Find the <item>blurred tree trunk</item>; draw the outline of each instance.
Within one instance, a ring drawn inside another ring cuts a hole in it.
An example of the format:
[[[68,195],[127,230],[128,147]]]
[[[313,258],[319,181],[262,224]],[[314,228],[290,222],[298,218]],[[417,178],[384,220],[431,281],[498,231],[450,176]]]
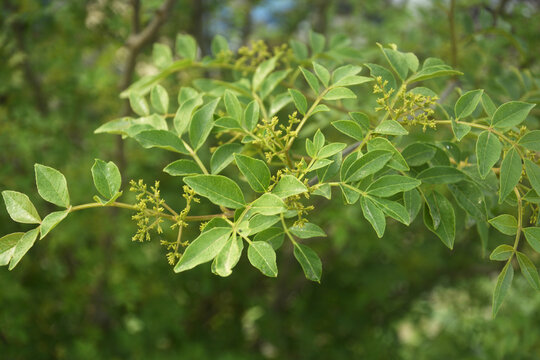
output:
[[[210,42],[207,34],[205,30],[205,26],[204,19],[206,11],[205,2],[204,0],[192,0],[192,8],[193,8],[191,16],[192,21],[191,26],[188,32],[194,36],[201,50],[203,56],[210,52]]]
[[[175,0],[165,0],[162,4],[156,11],[153,18],[141,29],[140,16],[141,4],[140,0],[132,0],[132,31],[125,43],[128,52],[123,75],[120,81],[119,87],[120,91],[127,89],[133,81],[138,56],[145,47],[154,41],[160,29],[166,21],[172,11]],[[112,266],[114,254],[113,235],[107,235],[100,241],[100,245],[103,252],[103,269],[97,285],[92,294],[91,318],[102,327],[105,331],[111,327],[111,318],[109,315],[109,309],[111,302],[108,295],[109,287],[110,270]],[[116,145],[115,161],[119,168],[121,173],[124,173],[126,161],[125,157],[124,144],[121,136],[117,136]],[[122,116],[128,116],[132,114],[129,102],[126,98],[121,112]],[[112,208],[110,212],[109,222],[114,223],[114,219],[118,216],[118,209]]]
[[[322,34],[326,34],[328,29],[328,12],[333,2],[332,0],[318,0],[313,3],[314,11],[313,29],[314,31]]]

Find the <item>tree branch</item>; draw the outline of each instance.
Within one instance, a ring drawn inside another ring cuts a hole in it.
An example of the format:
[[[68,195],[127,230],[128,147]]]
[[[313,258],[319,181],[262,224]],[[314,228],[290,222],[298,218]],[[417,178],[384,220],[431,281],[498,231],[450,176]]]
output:
[[[139,2],[136,0],[133,3],[134,14],[133,17],[133,31],[126,41],[125,45],[128,49],[128,56],[126,62],[126,68],[120,86],[121,90],[124,90],[131,84],[136,62],[136,58],[144,46],[148,44],[157,33],[166,20],[168,15],[176,0],[165,0],[163,4],[157,9],[155,14],[151,21],[139,32]]]

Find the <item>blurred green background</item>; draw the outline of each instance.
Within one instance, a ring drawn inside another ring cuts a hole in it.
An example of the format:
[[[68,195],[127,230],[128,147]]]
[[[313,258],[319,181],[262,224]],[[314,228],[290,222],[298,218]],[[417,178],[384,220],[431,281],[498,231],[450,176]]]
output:
[[[230,278],[217,278],[206,265],[178,276],[173,273],[158,242],[132,243],[131,237],[135,229],[128,212],[93,210],[75,214],[34,247],[14,271],[0,270],[0,358],[6,359],[383,359],[540,359],[540,295],[529,288],[522,276],[516,276],[513,287],[496,320],[491,319],[491,292],[500,265],[483,258],[477,232],[463,228],[452,253],[417,221],[408,228],[392,222],[385,237],[378,240],[357,207],[344,207],[338,196],[334,201],[321,203],[313,221],[325,228],[329,237],[310,242],[323,259],[323,279],[320,285],[307,281],[289,249],[278,252],[279,278],[265,278],[243,258]],[[326,35],[346,34],[366,62],[381,62],[375,43],[396,43],[402,50],[415,52],[420,59],[436,55],[465,73],[459,85],[466,89],[483,88],[499,102],[515,99],[539,101],[540,14],[538,1],[486,0],[435,1],[421,0],[172,0],[167,19],[150,42],[139,51],[131,72],[126,40],[152,20],[164,0],[3,0],[0,4],[0,188],[27,192],[44,213],[47,205],[38,200],[34,185],[33,163],[41,163],[60,169],[67,176],[73,204],[88,202],[93,194],[90,171],[94,158],[113,160],[122,166],[124,179],[143,178],[148,184],[161,177],[164,194],[179,194],[181,182],[164,176],[160,170],[174,158],[159,151],[144,151],[131,140],[123,144],[110,135],[94,135],[92,131],[104,122],[126,114],[126,104],[117,96],[128,80],[153,71],[151,57],[152,41],[172,44],[178,31],[195,35],[203,54],[208,53],[213,35],[222,33],[235,49],[259,38],[274,46],[292,39],[306,40],[310,28]],[[25,226],[13,223],[2,206],[0,217],[0,234],[26,230]],[[508,239],[491,231],[489,249]]]

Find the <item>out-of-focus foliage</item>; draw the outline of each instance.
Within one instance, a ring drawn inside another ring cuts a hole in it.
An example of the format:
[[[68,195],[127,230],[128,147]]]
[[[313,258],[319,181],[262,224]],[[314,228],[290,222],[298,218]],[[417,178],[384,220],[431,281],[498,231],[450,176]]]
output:
[[[222,359],[285,358],[492,358],[534,359],[539,352],[540,296],[518,281],[496,320],[490,320],[489,305],[496,274],[492,265],[483,258],[475,231],[461,234],[451,255],[432,234],[415,225],[409,229],[393,222],[384,240],[377,239],[358,207],[344,209],[340,201],[325,204],[317,223],[326,229],[332,242],[322,239],[310,244],[323,256],[325,275],[320,285],[306,281],[298,269],[291,251],[279,254],[280,278],[271,280],[247,269],[251,265],[243,258],[232,276],[221,280],[202,267],[178,277],[162,260],[164,251],[157,242],[141,244],[131,242],[133,227],[128,214],[111,211],[104,222],[103,210],[77,214],[33,249],[15,271],[0,273],[0,348],[5,358],[213,358]],[[144,152],[132,142],[121,148],[104,135],[90,135],[99,124],[123,114],[122,103],[117,96],[126,61],[126,49],[122,47],[132,30],[132,4],[140,4],[140,27],[150,20],[161,1],[101,1],[75,2],[26,0],[1,3],[0,73],[0,188],[34,193],[33,162],[61,168],[73,185],[70,196],[78,203],[86,199],[92,186],[88,170],[96,158],[113,158],[123,164],[125,179],[147,174],[146,183],[172,159],[158,151]],[[177,1],[157,38],[172,45],[176,32],[192,33],[208,54],[212,35],[219,33],[233,39],[235,48],[261,38],[272,44],[287,42],[292,34],[306,39],[310,28],[329,35],[345,32],[366,61],[382,60],[373,43],[392,43],[423,58],[436,55],[466,73],[459,81],[465,89],[484,88],[500,103],[514,98],[536,103],[539,99],[538,87],[540,15],[535,1],[455,1],[454,30],[456,42],[452,41],[450,2],[392,1],[194,1]],[[151,63],[151,44],[137,57],[136,76],[156,72]],[[2,211],[1,233],[20,231]],[[172,179],[162,182],[163,191],[180,193],[179,184]],[[494,247],[508,239],[490,229]],[[433,84],[442,91],[447,83],[442,81]]]

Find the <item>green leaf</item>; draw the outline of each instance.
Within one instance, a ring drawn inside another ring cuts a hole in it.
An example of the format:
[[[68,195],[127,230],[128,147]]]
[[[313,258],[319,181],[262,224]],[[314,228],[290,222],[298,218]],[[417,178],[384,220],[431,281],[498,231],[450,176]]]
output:
[[[350,137],[358,141],[363,141],[363,136],[362,127],[357,123],[351,120],[339,120],[331,123],[337,130]]]
[[[438,96],[437,93],[429,88],[421,86],[417,86],[408,91],[407,94],[418,95],[427,96],[425,97],[430,97],[434,98]]]
[[[197,56],[197,44],[195,39],[191,35],[185,34],[178,34],[176,38],[176,51],[178,55],[186,59],[195,60]]]
[[[173,120],[174,125],[176,132],[181,136],[189,126],[191,122],[192,115],[195,110],[203,104],[202,96],[197,96],[187,100],[181,104],[177,111]]]
[[[483,92],[482,88],[478,90],[469,91],[462,95],[457,101],[454,108],[456,119],[464,118],[472,114],[477,107],[482,97]]]
[[[377,44],[383,53],[386,59],[398,76],[402,81],[406,79],[409,67],[407,60],[404,54],[396,50],[383,48],[381,44]]]
[[[14,251],[14,247],[4,252],[0,253],[0,266],[4,266],[8,265],[10,261]]]
[[[497,108],[489,96],[485,92],[482,96],[482,106],[487,115],[491,118],[492,118]]]
[[[448,185],[448,187],[455,199],[458,205],[470,215],[474,218],[481,221],[486,221],[486,212],[485,199],[481,189],[472,182],[468,181],[462,181],[457,183]]]
[[[155,43],[153,46],[152,57],[154,65],[160,69],[163,69],[171,65],[173,61],[171,48],[165,44]]]
[[[165,88],[158,84],[152,88],[150,97],[152,106],[158,113],[163,114],[167,114],[169,105],[169,97],[167,92]]]
[[[297,260],[300,264],[302,268],[307,279],[312,280],[310,281],[320,282],[322,273],[322,264],[320,259],[316,253],[310,247],[294,242],[294,255]]]
[[[314,195],[316,195],[324,197],[329,200],[330,200],[332,195],[331,188],[330,184],[326,183],[324,183],[317,187],[312,193]]]
[[[202,171],[198,165],[192,160],[180,159],[169,164],[162,170],[172,176],[182,176],[191,175],[202,174]]]
[[[309,34],[309,41],[312,52],[313,55],[321,53],[324,51],[325,43],[326,39],[325,39],[324,35],[320,34],[316,32],[310,31]]]
[[[408,135],[408,131],[400,124],[396,121],[394,120],[386,120],[382,122],[375,128],[374,133],[378,134],[389,135]]]
[[[350,118],[360,125],[364,133],[370,130],[370,124],[369,117],[365,114],[361,112],[349,112],[348,114]],[[371,139],[373,141],[374,139],[375,138]]]
[[[264,230],[260,232],[254,237],[254,241],[264,241],[270,244],[275,251],[282,246],[284,239],[285,234],[282,228],[272,227]]]
[[[540,194],[540,167],[529,159],[525,159],[525,168],[527,176],[533,188],[536,192],[538,194]]]
[[[360,196],[360,194],[355,188],[350,185],[342,183],[340,183],[339,186],[342,192],[344,203],[349,204],[355,204],[358,200]]]
[[[129,102],[132,109],[137,115],[142,116],[148,116],[150,113],[150,109],[147,102],[143,96],[136,93],[131,92],[129,95]]]
[[[246,108],[245,110],[244,117],[244,122],[246,129],[250,131],[254,130],[259,120],[259,105],[255,100],[251,102],[250,102]]]
[[[529,283],[534,290],[540,290],[540,278],[538,274],[538,271],[535,266],[529,258],[524,254],[520,252],[515,253],[522,273]]]
[[[540,253],[540,228],[538,227],[526,227],[528,228],[523,228],[523,232],[527,241],[532,248],[537,252]]]
[[[406,225],[409,225],[409,221],[410,217],[408,212],[406,208],[398,202],[380,198],[374,197],[369,197],[377,206],[379,208],[387,215]]]
[[[412,223],[418,214],[422,206],[422,199],[420,193],[415,189],[408,191],[403,193],[404,205],[409,214],[409,219],[408,224]]]
[[[288,92],[284,92],[277,95],[271,100],[270,107],[268,114],[269,116],[273,116],[274,115],[284,107],[292,101],[292,97],[290,93]],[[306,103],[306,109],[307,107],[307,101]]]
[[[341,181],[345,179],[347,174],[351,168],[351,166],[355,163],[358,158],[362,156],[362,153],[354,151],[350,154],[342,161],[339,172]]]
[[[327,159],[319,159],[314,162],[314,163],[309,169],[309,171],[317,170],[318,169],[323,168],[333,163],[333,160]]]
[[[315,73],[325,87],[328,87],[330,79],[330,74],[328,70],[323,66],[315,62],[313,62],[313,66]]]
[[[367,189],[367,193],[371,195],[382,197],[388,197],[400,192],[407,191],[411,190],[419,186],[421,183],[419,180],[405,176],[395,175],[387,175],[383,176],[371,183]]]
[[[243,110],[241,105],[236,95],[229,90],[226,90],[223,97],[226,110],[229,115],[240,123],[242,123],[243,117]]]
[[[16,245],[19,240],[24,234],[23,232],[19,232],[15,233],[12,233],[4,236],[0,238],[0,254],[2,254],[9,250],[12,250]]]
[[[27,195],[19,192],[6,190],[7,191],[2,191],[2,194],[8,213],[13,220],[20,223],[35,224],[40,223],[41,219],[34,206]]]
[[[206,232],[214,228],[224,228],[222,227],[228,228],[232,226],[223,218],[212,218],[210,221],[205,224],[201,231],[202,232]]]
[[[270,183],[270,179],[271,175],[269,169],[264,161],[252,158],[251,157],[239,154],[234,154],[235,160],[237,165],[239,169],[246,178],[249,184],[254,191],[260,192],[264,192],[267,190]]]
[[[293,100],[295,106],[299,112],[303,115],[305,115],[307,110],[307,101],[305,97],[302,93],[297,90],[293,89],[289,89],[288,91]]]
[[[198,265],[209,261],[216,257],[231,235],[232,229],[229,227],[217,227],[202,233],[185,249],[184,253],[173,270],[177,273],[191,269]]]
[[[223,128],[229,130],[242,130],[242,127],[240,123],[235,119],[231,117],[227,116],[217,119],[214,123],[215,127]]]
[[[303,75],[311,89],[315,92],[314,93],[318,95],[320,90],[319,82],[317,78],[313,73],[306,69],[302,67],[300,67],[300,69]]]
[[[91,171],[95,187],[102,196],[109,200],[119,192],[121,184],[121,175],[119,170],[117,166],[111,161],[107,163],[96,158],[91,170]]]
[[[179,93],[178,91],[177,101],[179,105],[189,100],[197,97],[200,95],[198,91],[193,88],[186,86],[182,87],[181,87]]]
[[[529,150],[536,151],[540,151],[540,130],[534,130],[527,132],[523,137],[522,136],[518,142],[518,144],[519,144]]]
[[[306,144],[305,146],[308,156],[313,157],[316,155],[318,150],[316,149],[312,140],[308,138],[306,140]]]
[[[333,156],[332,156],[331,160],[333,160],[333,163],[323,168],[317,170],[317,175],[319,182],[324,182],[331,178],[340,172],[339,171],[341,164],[342,158],[342,154],[343,153],[339,152],[338,153]]]
[[[39,232],[39,227],[36,228],[25,233],[19,240],[15,246],[12,257],[10,261],[9,268],[10,271],[19,263],[22,258],[29,250],[34,244],[38,236]]]
[[[324,134],[318,128],[313,138],[313,140],[314,146],[317,152],[324,146],[325,142],[325,138]]]
[[[240,144],[234,143],[230,143],[219,146],[212,155],[210,162],[210,166],[212,174],[218,174],[231,163],[234,159],[234,153],[241,153],[244,146]]]
[[[346,182],[354,182],[362,179],[382,169],[390,159],[393,155],[392,152],[387,151],[383,150],[375,150],[367,153],[360,158],[354,161],[346,172],[343,180]]]
[[[499,196],[499,204],[502,204],[509,194],[513,191],[514,187],[518,184],[521,177],[522,169],[522,165],[521,158],[518,152],[515,148],[511,148],[505,155],[501,164],[500,174],[499,179],[500,183]]]
[[[306,186],[300,181],[295,177],[291,175],[283,175],[274,188],[273,187],[272,193],[282,198],[286,198],[295,195],[307,192],[308,190]]]
[[[356,95],[349,89],[345,87],[334,87],[336,88],[331,88],[323,97],[323,99],[329,101],[333,100],[350,99],[356,98]]]
[[[223,277],[227,277],[232,273],[232,269],[235,267],[239,260],[244,246],[241,238],[236,236],[234,233],[227,241],[214,259],[212,266],[212,271],[216,274]]]
[[[265,79],[274,69],[276,65],[277,57],[273,57],[261,63],[257,68],[253,76],[252,87],[253,91],[257,91],[262,83]]]
[[[523,197],[522,199],[528,202],[534,203],[536,204],[540,204],[540,196],[533,190],[529,190]]]
[[[505,297],[511,285],[513,279],[514,271],[511,262],[507,262],[503,269],[499,275],[497,281],[495,289],[494,288],[492,307],[492,313],[494,319],[499,309],[502,304]]]
[[[219,175],[194,175],[196,176],[185,177],[184,182],[194,190],[198,194],[209,199],[214,204],[234,209],[240,208],[245,205],[244,197],[240,188],[234,181],[226,177]]]
[[[98,127],[94,132],[95,134],[106,133],[113,134],[126,135],[126,130],[133,125],[134,119],[130,117],[123,117],[121,118],[112,120],[105,123]]]
[[[34,164],[36,182],[39,195],[45,200],[56,205],[67,208],[70,204],[70,199],[65,176],[57,170],[53,168],[39,164]]]
[[[501,105],[494,113],[491,122],[492,126],[498,129],[507,129],[518,125],[525,120],[528,114],[532,109],[536,105],[518,101],[513,101]]]
[[[291,48],[293,51],[294,55],[297,59],[302,60],[307,59],[308,55],[308,50],[306,45],[294,39],[289,40],[289,42]]]
[[[400,152],[399,152],[389,140],[383,137],[375,137],[368,142],[367,147],[368,151],[381,150],[391,151],[394,154],[387,164],[387,166],[393,169],[400,171],[409,171],[410,169],[407,163]]]
[[[390,71],[383,67],[375,64],[367,63],[368,64],[364,64],[370,69],[370,75],[374,78],[381,77],[383,82],[387,82],[385,86],[384,87],[385,91],[389,91],[391,89],[397,90],[396,80]]]
[[[256,214],[249,220],[248,225],[248,230],[246,235],[252,235],[258,233],[267,229],[278,222],[281,219],[277,216],[268,216],[260,214]]]
[[[449,249],[453,249],[455,237],[455,214],[453,206],[448,199],[438,192],[433,192],[433,205],[429,206],[435,206],[440,215],[440,223],[438,227],[435,227],[432,219],[424,208],[424,221],[429,230],[435,233]]]
[[[260,270],[263,275],[270,277],[277,277],[278,271],[276,261],[276,255],[274,250],[271,245],[266,242],[262,241],[254,241],[249,244],[248,251],[248,258],[251,264],[255,267]]]
[[[260,89],[260,98],[264,100],[267,96],[271,94],[274,89],[288,76],[291,71],[289,68],[285,70],[275,71],[268,76],[263,82]]]
[[[436,151],[435,147],[420,142],[416,142],[409,145],[403,150],[401,154],[409,166],[419,166],[424,164],[431,160],[434,156]]]
[[[164,130],[145,130],[138,133],[134,138],[139,142],[142,147],[147,148],[158,148],[166,150],[183,154],[189,154],[181,139],[177,135],[170,131]]]
[[[191,121],[189,131],[189,138],[194,150],[198,150],[205,142],[211,131],[213,126],[213,115],[217,106],[220,101],[220,98],[216,98],[216,99],[205,105],[195,112]]]
[[[417,57],[414,53],[409,52],[404,54],[405,55],[405,59],[410,70],[414,73],[417,71],[419,65],[419,61]]]
[[[361,72],[362,68],[361,66],[357,66],[348,64],[337,68],[333,71],[332,76],[332,80],[334,85],[335,85],[343,79],[353,76],[354,76]]]
[[[514,252],[514,248],[508,245],[504,244],[500,245],[494,249],[490,255],[490,260],[497,261],[505,261],[509,259],[512,255]]]
[[[211,45],[211,49],[212,53],[216,58],[219,54],[230,52],[229,47],[227,39],[224,36],[220,35],[216,35],[212,40]]]
[[[436,166],[425,169],[417,175],[417,179],[421,180],[423,183],[434,184],[446,184],[458,182],[465,179],[466,175],[462,172],[456,168],[451,166]]]
[[[322,147],[319,151],[317,155],[318,158],[327,158],[336,154],[340,152],[344,149],[345,149],[346,145],[345,143],[332,143]]]
[[[437,155],[441,150],[447,158],[452,158],[456,163],[460,163],[462,159],[462,155],[460,147],[456,143],[449,141],[442,141],[435,144],[437,148],[435,159],[434,158],[434,165],[438,165],[435,162],[440,161],[436,158],[440,157]],[[450,163],[450,159],[448,159],[448,164]]]
[[[461,123],[457,123],[455,119],[451,118],[451,124],[453,132],[457,140],[460,141],[470,132],[471,128],[471,126],[466,124]]]
[[[376,232],[378,237],[382,238],[384,234],[386,225],[386,221],[385,216],[383,212],[370,198],[366,197],[361,197],[360,202],[364,217],[368,220]]]
[[[409,78],[409,83],[417,82],[444,76],[452,76],[463,75],[463,73],[452,69],[446,65],[436,65],[434,66],[430,66],[426,68],[425,67],[414,75]]]
[[[251,208],[254,213],[259,213],[263,215],[275,215],[283,213],[287,211],[287,207],[281,198],[276,195],[269,193],[265,193],[251,204]]]
[[[53,212],[49,214],[44,218],[40,227],[40,235],[41,233],[40,239],[42,239],[53,229],[63,220],[66,218],[69,213],[69,210],[65,210],[63,211],[59,211]]]
[[[373,79],[369,77],[359,76],[348,76],[334,83],[333,86],[351,86],[358,85],[369,82],[373,82],[374,80]]]
[[[494,165],[496,164],[500,157],[502,146],[496,135],[491,132],[486,130],[481,133],[478,138],[476,145],[476,152],[478,168],[480,176],[484,179],[488,174]]]
[[[427,206],[429,211],[429,215],[431,219],[430,223],[435,230],[439,227],[441,220],[441,216],[438,204],[437,205],[437,200],[433,192],[424,195],[425,203]],[[425,218],[424,221],[426,220]]]
[[[481,253],[482,258],[484,258],[487,251],[488,242],[489,238],[489,227],[487,223],[485,222],[478,222],[477,221],[476,226],[477,233],[480,239],[481,245]]]
[[[151,114],[153,115],[132,120],[130,125],[123,131],[119,132],[119,134],[125,136],[134,138],[138,134],[143,131],[148,130],[168,130],[167,122],[166,122],[164,117],[157,114]]]
[[[290,227],[289,230],[292,234],[302,239],[317,237],[326,237],[326,233],[317,225],[312,223],[306,223],[302,226],[298,226],[298,225]]]

